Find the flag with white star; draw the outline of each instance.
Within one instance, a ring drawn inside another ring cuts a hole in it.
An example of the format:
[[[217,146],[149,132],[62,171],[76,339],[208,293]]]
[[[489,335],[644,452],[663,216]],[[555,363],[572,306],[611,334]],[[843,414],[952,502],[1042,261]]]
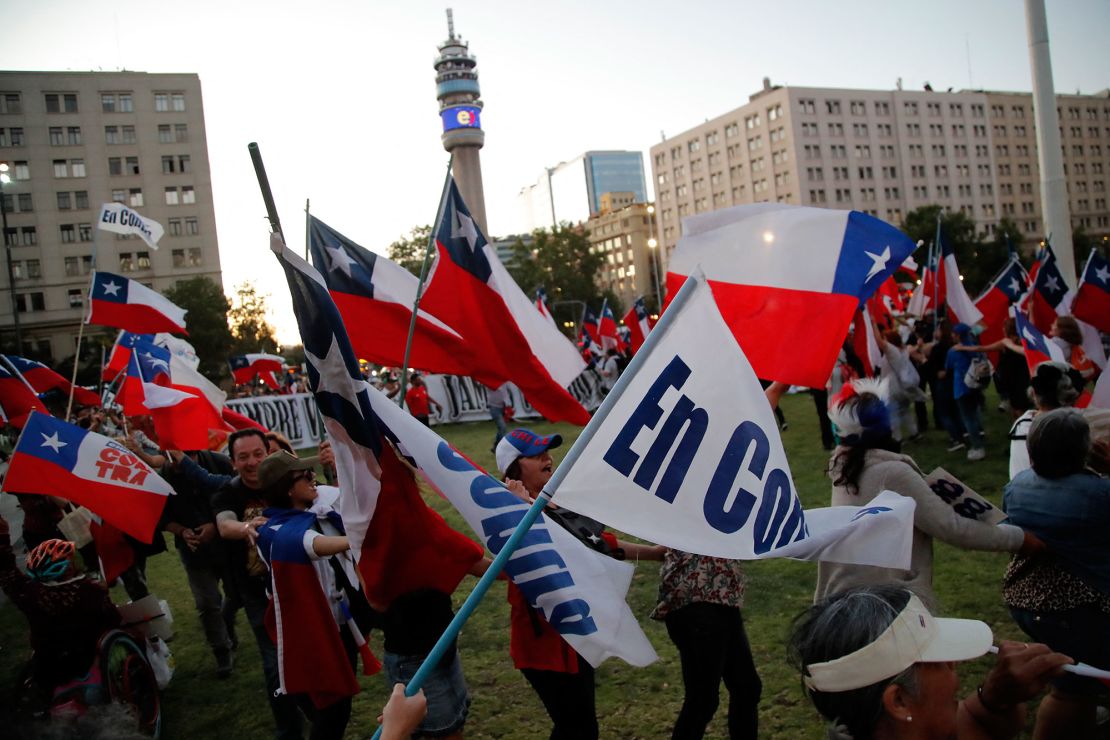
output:
[[[992,280],[988,286],[975,301],[975,305],[983,317],[981,322],[985,328],[979,336],[979,344],[984,345],[990,344],[1004,337],[1004,324],[1010,316],[1010,306],[1019,302],[1028,288],[1028,276],[1015,255]]]
[[[1033,278],[1028,305],[1029,317],[1038,330],[1045,334],[1049,334],[1053,323],[1058,315],[1058,308],[1068,291],[1068,286],[1060,270],[1054,254],[1050,249],[1046,249]]]
[[[1015,306],[1011,310],[1015,323],[1017,333],[1025,350],[1025,357],[1030,373],[1034,374],[1036,366],[1045,361],[1053,361],[1067,363],[1067,359],[1062,348],[1039,331],[1033,323]]]
[[[250,353],[250,354],[231,356],[228,360],[235,384],[249,384],[258,376],[267,385],[276,391],[280,388],[277,378],[282,374],[284,363],[284,357],[263,353]]]
[[[18,370],[11,366],[0,363],[0,412],[6,422],[17,428],[23,427],[29,414],[33,411],[47,413],[46,408],[39,399],[34,389]]]
[[[574,345],[557,327],[537,310],[535,304],[514,281],[473,219],[453,180],[446,193],[440,222],[434,226],[437,256],[421,298],[421,308],[444,322],[462,336],[471,352],[482,359],[482,368],[497,379],[482,379],[485,386],[496,387],[506,379],[518,386],[531,406],[551,421],[563,420],[582,425],[589,423],[589,414],[567,389],[584,369],[585,365]]]
[[[369,251],[315,217],[309,217],[309,240],[312,262],[323,278],[345,324],[352,347],[361,359],[387,366],[404,365],[405,348],[418,286],[418,278],[391,260]],[[417,314],[408,366],[431,372],[476,377],[483,377],[481,358],[471,353],[461,336],[445,323],[422,308]]]
[[[895,227],[865,213],[760,202],[711,212],[683,219],[683,233],[670,257],[667,285],[667,296],[674,295],[685,280],[699,265],[707,276],[722,314],[759,377],[811,387],[824,387],[855,312],[914,251],[915,243]],[[784,341],[785,337],[804,341]]]
[[[44,413],[31,413],[11,458],[9,468],[3,482],[3,491],[58,496],[84,506],[107,522],[145,543],[151,543],[168,496],[174,493],[172,487],[144,462],[121,444],[105,436],[85,430]]]
[[[185,317],[187,312],[156,291],[138,282],[125,277],[101,271],[93,271],[89,301],[89,312],[85,323],[110,326],[136,333],[153,333],[162,332],[187,334]]]
[[[1092,249],[1080,280],[1075,298],[1072,303],[1072,315],[1093,326],[1103,333],[1110,333],[1110,262]]]

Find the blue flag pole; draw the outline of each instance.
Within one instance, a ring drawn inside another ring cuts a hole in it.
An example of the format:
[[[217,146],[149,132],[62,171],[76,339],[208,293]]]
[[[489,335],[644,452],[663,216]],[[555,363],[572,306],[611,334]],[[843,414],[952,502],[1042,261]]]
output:
[[[662,338],[682,307],[692,296],[699,279],[705,279],[699,267],[686,281],[641,348],[618,379],[615,385],[554,472],[551,478],[487,569],[405,688],[406,697],[415,695],[457,637],[460,631],[516,549],[522,539],[543,509],[551,500],[559,485],[593,437],[636,373],[651,353],[651,348]],[[372,740],[378,740],[381,736],[383,728],[379,725]]]

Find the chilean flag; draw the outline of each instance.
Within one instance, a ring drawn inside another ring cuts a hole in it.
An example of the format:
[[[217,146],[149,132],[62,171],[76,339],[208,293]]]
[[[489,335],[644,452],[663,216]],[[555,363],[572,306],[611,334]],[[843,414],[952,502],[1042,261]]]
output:
[[[1048,339],[1023,313],[1015,306],[1012,310],[1016,323],[1016,327],[1024,348],[1026,361],[1031,375],[1035,372],[1036,366],[1045,361],[1055,361],[1067,364],[1067,360],[1062,349],[1054,342]]]
[[[23,427],[31,411],[37,411],[43,414],[48,414],[47,410],[38,397],[26,379],[16,370],[5,367],[0,363],[0,412],[6,422],[17,428]]]
[[[100,517],[92,513],[90,519],[90,532],[93,539],[103,578],[105,584],[111,584],[125,572],[135,564],[135,551],[121,530],[107,523]]]
[[[624,344],[618,333],[616,320],[611,308],[607,304],[607,300],[603,304],[601,315],[598,324],[598,332],[603,350],[616,349],[623,352]]]
[[[633,353],[637,352],[651,330],[650,320],[642,297],[639,297],[622,320],[630,333],[630,342]]]
[[[1110,333],[1110,262],[1092,250],[1079,282],[1076,295],[1072,303],[1071,310],[1074,317],[1091,325],[1103,333]]]
[[[565,390],[584,369],[584,363],[573,344],[537,311],[533,303],[514,282],[473,220],[453,180],[448,187],[440,221],[436,226],[437,257],[420,306],[458,331],[474,354],[482,358],[483,366],[492,376],[515,383],[533,407],[551,421],[567,421],[581,425],[588,423],[591,415]],[[501,383],[481,380],[486,386],[495,387]]]
[[[1030,293],[1029,306],[1030,319],[1041,333],[1048,334],[1058,314],[1057,309],[1067,292],[1067,285],[1051,250],[1046,250],[1043,258],[1039,261]]]
[[[37,413],[30,416],[13,453],[3,485],[4,490],[62,497],[86,507],[107,522],[145,543],[151,543],[166,502],[174,489],[144,462],[120,444],[108,438],[67,423],[46,414]]]
[[[236,384],[249,384],[256,376],[260,377],[265,384],[275,390],[280,388],[275,374],[281,373],[284,365],[284,358],[276,355],[260,353],[231,356],[228,362],[233,375],[233,379]]]
[[[938,266],[937,257],[931,249],[923,267],[921,277],[914,289],[906,309],[908,313],[919,318],[923,317],[928,310],[936,309],[932,305],[935,287],[935,278]]]
[[[221,416],[225,423],[226,423],[235,430],[239,430],[249,428],[254,428],[264,432],[270,431],[256,421],[234,410],[226,405],[221,412]]]
[[[874,376],[882,358],[874,331],[874,322],[870,313],[869,305],[865,302],[856,313],[853,320],[852,348],[864,367],[865,375],[869,377]]]
[[[338,625],[314,565],[305,550],[305,535],[316,523],[316,513],[290,509],[267,509],[263,514],[269,519],[259,532],[258,549],[270,569],[276,633],[280,691],[287,694],[307,693],[316,708],[320,709],[359,692],[359,685],[348,661]]]
[[[942,257],[937,277],[941,299],[947,306],[949,312],[955,316],[958,322],[964,323],[970,326],[974,325],[983,319],[983,315],[970,298],[963,285],[954,250],[941,239],[938,226],[937,238],[941,246]]]
[[[672,255],[667,280],[667,296],[673,296],[699,264],[706,274],[721,313],[759,377],[820,389],[825,385],[853,317],[859,307],[915,249],[914,243],[895,227],[860,212],[765,203],[724,209],[685,219],[684,233]]]
[[[149,333],[166,332],[187,334],[185,316],[187,311],[177,306],[157,292],[133,280],[106,272],[93,271],[89,313],[85,323],[111,326],[138,333]]]
[[[989,285],[975,301],[976,308],[981,312],[986,329],[980,334],[979,343],[983,345],[989,344],[1002,338],[1005,321],[1010,316],[1010,307],[1019,302],[1028,287],[1028,276],[1015,256],[994,278]]]
[[[360,246],[314,217],[310,217],[310,250],[313,264],[324,278],[331,296],[342,316],[353,346],[359,357],[381,365],[400,367],[404,362],[405,348],[419,282],[415,276],[397,264]],[[468,376],[481,375],[477,361],[459,333],[425,310],[422,304],[417,316],[409,364],[432,372]]]
[[[285,247],[276,233],[271,240],[287,277],[308,365],[308,378],[328,436],[332,440],[340,486],[338,508],[371,605],[382,611],[399,595],[421,588],[432,588],[451,594],[471,566],[482,557],[482,548],[448,526],[444,520],[424,503],[411,471],[398,460],[370,405],[369,394],[378,392],[362,379],[358,362],[322,277],[307,263]]]
[[[128,362],[126,375],[115,400],[122,407],[126,416],[150,414],[150,410],[145,403],[147,386],[156,384],[165,386],[170,384],[170,366],[171,356],[169,350],[149,343],[135,342]]]
[[[156,336],[152,333],[146,334],[132,333],[122,329],[113,346],[107,362],[102,371],[102,379],[109,381],[113,381],[122,373],[126,371],[132,348],[136,342],[142,341],[153,344]]]
[[[26,379],[36,393],[45,393],[52,390],[57,390],[62,393],[68,395],[72,387],[74,400],[80,405],[91,406],[98,406],[102,403],[100,396],[93,391],[72,385],[69,380],[40,362],[12,355],[4,355],[5,359]]]
[[[583,321],[580,332],[579,340],[583,357],[592,359],[601,357],[605,354],[602,347],[598,330],[599,321],[596,315],[592,311],[587,308],[584,314]]]
[[[543,287],[537,288],[535,301],[537,309],[541,315],[545,317],[550,322],[552,326],[555,326],[555,321],[547,305],[547,296],[546,291]]]

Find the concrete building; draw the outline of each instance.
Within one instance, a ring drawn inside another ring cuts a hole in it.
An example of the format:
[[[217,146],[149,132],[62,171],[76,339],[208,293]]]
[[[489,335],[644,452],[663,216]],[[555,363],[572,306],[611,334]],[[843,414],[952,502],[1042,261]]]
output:
[[[488,235],[480,157],[480,151],[484,143],[484,132],[481,128],[481,113],[483,106],[480,96],[476,57],[469,53],[467,43],[455,36],[452,9],[447,9],[449,36],[438,48],[440,53],[435,62],[437,90],[443,133],[441,137],[443,147],[454,156],[452,170],[461,195],[483,233]]]
[[[3,186],[7,225],[5,236],[14,275],[15,301],[24,345],[21,351],[45,360],[72,357],[93,264],[104,271],[120,273],[162,292],[183,279],[203,276],[222,283],[200,82],[196,74],[150,74],[138,72],[0,72],[0,160],[9,164],[12,180]],[[165,234],[155,251],[138,239],[95,229],[101,203],[119,200],[163,225]],[[0,271],[0,325],[6,345],[14,349],[12,288],[5,271]],[[88,327],[95,334],[104,328]]]
[[[563,162],[545,170],[533,185],[523,187],[518,196],[518,200],[522,229],[529,231],[541,228],[549,228],[563,221],[573,224],[583,223],[601,210],[601,195],[612,192],[628,192],[633,194],[634,202],[643,203],[647,202],[647,191],[644,176],[642,153],[633,151],[588,151],[568,162]]]
[[[637,201],[637,194],[630,192],[603,193],[599,199],[600,212],[592,215],[586,223],[591,250],[605,255],[605,263],[596,275],[596,282],[602,288],[609,288],[620,298],[626,311],[639,296],[655,297],[654,253],[649,241],[654,240],[653,206]]]
[[[650,152],[664,258],[669,255],[680,235],[683,217],[740,204],[769,201],[865,211],[898,226],[910,210],[933,203],[968,214],[981,234],[992,235],[1003,216],[1015,222],[1030,242],[1044,237],[1031,94],[982,91],[886,91],[772,86],[765,77],[763,89],[751,96],[748,104],[655,145]],[[1073,226],[1081,225],[1092,234],[1110,234],[1110,212],[1107,208],[1105,171],[1110,167],[1110,89],[1093,95],[1057,95]]]

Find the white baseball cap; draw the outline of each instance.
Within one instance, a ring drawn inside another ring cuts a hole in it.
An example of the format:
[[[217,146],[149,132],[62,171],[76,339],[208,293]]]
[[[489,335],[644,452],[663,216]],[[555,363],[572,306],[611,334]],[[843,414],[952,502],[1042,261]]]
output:
[[[866,687],[894,677],[918,662],[950,662],[968,660],[985,654],[992,645],[993,637],[990,627],[980,620],[937,618],[930,614],[916,595],[912,595],[907,604],[885,631],[871,643],[849,654],[834,660],[808,665],[803,680],[808,689],[824,692],[841,692]]]

